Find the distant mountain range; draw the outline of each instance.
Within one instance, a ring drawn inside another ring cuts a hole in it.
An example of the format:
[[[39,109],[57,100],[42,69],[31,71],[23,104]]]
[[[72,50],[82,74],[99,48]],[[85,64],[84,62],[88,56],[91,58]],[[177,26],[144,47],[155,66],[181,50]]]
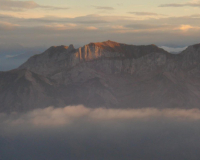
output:
[[[0,42],[0,71],[7,71],[16,68],[27,60],[27,59],[36,54],[38,54],[44,51],[45,49],[45,47],[23,47],[22,45],[15,43],[17,44],[1,44]]]
[[[5,72],[0,72],[0,111],[25,111],[37,108],[44,108],[49,106],[62,107],[69,105],[73,105],[82,104],[88,107],[94,108],[98,107],[115,108],[142,108],[146,107],[165,108],[200,108],[200,44],[190,46],[179,54],[172,54],[154,45],[140,46],[130,45],[109,41],[98,43],[92,43],[76,49],[72,45],[68,46],[53,46],[41,54],[34,55],[18,68],[14,70]]]

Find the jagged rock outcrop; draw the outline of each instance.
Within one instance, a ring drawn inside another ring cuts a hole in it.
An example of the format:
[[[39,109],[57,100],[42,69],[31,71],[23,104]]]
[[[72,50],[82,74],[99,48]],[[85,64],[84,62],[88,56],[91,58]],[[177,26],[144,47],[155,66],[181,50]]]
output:
[[[200,78],[199,74],[200,68],[200,44],[190,46],[179,55],[173,55],[154,45],[140,46],[130,45],[109,41],[98,43],[91,43],[80,48],[76,49],[72,45],[68,46],[55,46],[50,48],[43,53],[32,57],[17,69],[13,71],[0,73],[0,86],[4,86],[0,91],[0,102],[2,102],[1,110],[21,110],[25,111],[39,107],[46,107],[52,105],[56,107],[63,107],[67,105],[83,104],[89,107],[99,107],[132,108],[150,107],[163,108],[169,107],[174,108],[178,107],[181,108],[199,108],[200,100]]]

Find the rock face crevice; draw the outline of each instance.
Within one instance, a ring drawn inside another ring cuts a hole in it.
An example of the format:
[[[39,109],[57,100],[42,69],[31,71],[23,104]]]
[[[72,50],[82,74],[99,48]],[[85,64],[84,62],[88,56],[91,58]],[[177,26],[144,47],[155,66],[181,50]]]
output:
[[[0,111],[25,111],[37,108],[42,108],[50,106],[61,107],[68,105],[73,105],[82,104],[88,107],[127,108],[155,107],[158,108],[173,108],[177,107],[182,108],[199,108],[200,100],[200,44],[190,46],[178,55],[171,54],[164,50],[154,45],[144,45],[140,46],[130,45],[109,41],[97,43],[91,43],[77,49],[72,45],[68,46],[52,46],[43,53],[34,56],[15,70],[7,72],[0,72],[0,103],[1,101]]]

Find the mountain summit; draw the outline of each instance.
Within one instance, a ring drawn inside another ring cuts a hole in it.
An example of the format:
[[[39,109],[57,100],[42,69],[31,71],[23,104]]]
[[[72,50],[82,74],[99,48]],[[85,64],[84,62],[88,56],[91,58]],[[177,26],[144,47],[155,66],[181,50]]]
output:
[[[154,45],[140,45],[142,46],[131,45],[109,41],[95,43],[90,43],[82,47],[75,49],[73,45],[67,46],[55,46],[51,47],[41,54],[35,55],[17,69],[12,71],[0,73],[0,98],[1,104],[0,111],[25,111],[37,108],[43,108],[52,105],[56,107],[63,107],[67,105],[73,105],[82,104],[88,107],[127,108],[155,107],[158,108],[188,108],[192,107],[199,108],[200,100],[200,48],[199,44],[190,46],[180,54],[176,55],[171,54],[164,50]]]

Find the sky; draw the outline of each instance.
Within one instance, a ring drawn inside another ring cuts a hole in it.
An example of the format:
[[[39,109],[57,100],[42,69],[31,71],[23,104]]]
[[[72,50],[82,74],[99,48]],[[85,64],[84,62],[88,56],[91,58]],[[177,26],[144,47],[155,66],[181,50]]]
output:
[[[135,0],[85,0],[65,0],[37,0],[33,1],[21,0],[0,0],[0,43],[11,44],[18,43],[24,46],[32,47],[37,46],[67,45],[72,44],[76,46],[81,46],[90,42],[96,42],[110,40],[125,43],[138,45],[143,44],[155,44],[161,46],[176,47],[180,48],[200,42],[200,35],[198,34],[200,29],[200,0],[161,0],[163,1],[157,0],[152,1],[146,0],[137,1]]]

